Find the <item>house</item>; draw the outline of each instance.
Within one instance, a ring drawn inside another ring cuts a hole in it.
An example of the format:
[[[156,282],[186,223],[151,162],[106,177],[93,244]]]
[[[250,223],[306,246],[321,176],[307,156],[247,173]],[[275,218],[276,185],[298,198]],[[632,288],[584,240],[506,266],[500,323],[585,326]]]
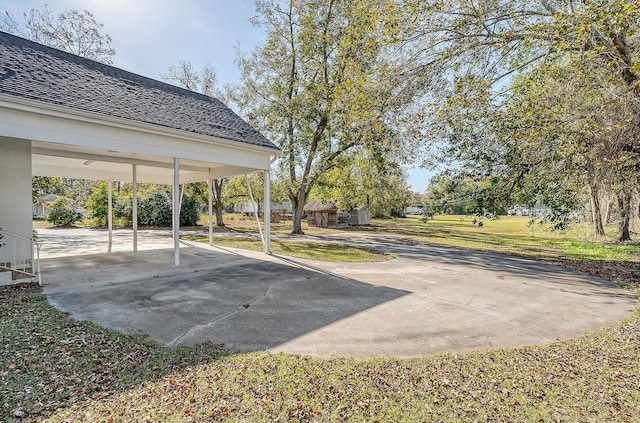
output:
[[[291,213],[293,209],[292,207],[292,203],[289,201],[285,201],[281,202],[272,202],[271,207],[272,210],[282,212]]]
[[[37,199],[36,203],[33,203],[32,210],[32,214],[34,218],[46,219],[50,212],[50,206],[59,196],[55,194],[49,194],[41,197]]]
[[[137,251],[137,182],[173,185],[173,216],[179,223],[179,184],[203,181],[256,172],[264,172],[264,192],[267,199],[270,195],[270,163],[279,152],[277,147],[217,99],[186,90],[152,79],[42,45],[0,31],[0,193],[0,224],[4,244],[21,244],[17,249],[28,255],[34,244],[28,242],[32,233],[31,175],[103,180],[132,181],[134,192],[132,250]],[[177,223],[173,228],[174,242],[174,264],[179,265],[179,228]],[[265,251],[269,250],[269,219],[265,219]]]
[[[331,202],[326,202],[324,203],[319,200],[311,200],[304,205],[303,210],[307,216],[307,222],[309,226],[322,227],[333,227],[338,225],[338,210],[335,204]]]

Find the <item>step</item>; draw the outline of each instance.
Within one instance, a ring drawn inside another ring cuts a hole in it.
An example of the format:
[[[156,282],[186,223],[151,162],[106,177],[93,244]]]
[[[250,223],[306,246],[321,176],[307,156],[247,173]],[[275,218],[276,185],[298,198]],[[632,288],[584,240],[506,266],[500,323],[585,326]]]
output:
[[[10,285],[14,283],[12,279],[12,272],[8,271],[0,271],[0,286],[6,285]]]

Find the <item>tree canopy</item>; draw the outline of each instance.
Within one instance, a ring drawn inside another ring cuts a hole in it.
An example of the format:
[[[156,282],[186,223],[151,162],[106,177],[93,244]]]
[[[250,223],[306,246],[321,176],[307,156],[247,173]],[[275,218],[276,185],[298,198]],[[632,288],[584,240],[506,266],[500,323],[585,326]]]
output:
[[[639,42],[636,34],[640,16],[640,4],[634,1],[614,0],[606,2],[575,1],[491,1],[450,0],[414,3],[415,11],[420,18],[409,48],[415,52],[416,61],[413,70],[425,80],[425,108],[415,117],[423,123],[416,135],[427,140],[426,164],[449,163],[468,173],[501,181],[493,186],[492,197],[531,204],[541,201],[553,211],[548,218],[560,227],[565,226],[567,217],[588,197],[595,233],[602,233],[600,202],[602,198],[615,199],[620,217],[619,240],[629,239],[629,217],[633,194],[637,196],[640,152],[638,137],[639,75]]]
[[[112,64],[112,59],[116,52],[111,45],[112,39],[107,33],[103,32],[103,24],[96,21],[94,15],[86,9],[82,11],[72,9],[55,15],[46,5],[44,9],[33,9],[17,14],[6,12],[0,17],[0,29],[45,45],[107,64]]]
[[[396,2],[367,0],[350,1],[330,0],[261,0],[257,3],[257,15],[253,22],[267,31],[267,41],[249,55],[241,56],[238,61],[242,74],[241,85],[234,91],[234,99],[249,120],[280,146],[283,151],[280,173],[288,179],[288,194],[294,208],[293,233],[301,233],[302,209],[312,187],[334,167],[343,165],[348,152],[359,150],[366,151],[366,155],[382,157],[387,161],[402,159],[407,151],[399,134],[401,127],[400,122],[413,98],[412,79],[403,76],[403,55],[397,54],[404,34],[403,20],[398,19],[401,11]]]

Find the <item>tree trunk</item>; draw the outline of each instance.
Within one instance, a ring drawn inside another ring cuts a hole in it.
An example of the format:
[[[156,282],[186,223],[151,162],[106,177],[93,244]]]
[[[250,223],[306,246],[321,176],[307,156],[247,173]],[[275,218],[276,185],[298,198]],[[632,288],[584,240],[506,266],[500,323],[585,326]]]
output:
[[[605,234],[602,221],[602,217],[598,192],[597,186],[590,180],[588,185],[589,189],[589,194],[591,203],[592,219],[594,234],[598,236],[604,236]]]
[[[293,225],[292,234],[304,235],[302,228],[302,219],[304,212],[303,208],[306,201],[306,190],[302,186],[297,195],[291,197],[293,210]]]
[[[617,196],[621,217],[617,237],[617,242],[630,241],[630,233],[629,229],[631,212],[631,191],[621,190]]]
[[[611,199],[609,199],[607,203],[607,207],[605,212],[605,216],[604,223],[606,224],[610,224],[611,222],[611,218],[613,207],[613,200]]]
[[[223,209],[221,205],[216,204],[214,207],[216,218],[216,226],[217,226],[221,227],[226,225],[225,224],[223,220]]]
[[[223,211],[222,192],[224,181],[223,179],[216,179],[213,181],[214,191],[214,202],[213,207],[215,211],[216,217],[216,226],[220,227],[225,226],[223,219]]]

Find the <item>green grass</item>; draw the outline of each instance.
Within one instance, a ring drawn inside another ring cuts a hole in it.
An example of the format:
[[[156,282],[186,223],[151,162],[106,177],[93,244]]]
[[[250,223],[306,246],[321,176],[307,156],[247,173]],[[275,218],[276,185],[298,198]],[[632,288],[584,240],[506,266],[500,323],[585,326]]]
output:
[[[577,226],[567,232],[554,232],[538,225],[532,228],[528,225],[529,217],[502,217],[498,220],[484,220],[484,226],[480,228],[472,223],[472,218],[467,216],[438,216],[427,223],[421,222],[417,216],[402,219],[373,220],[373,226],[357,228],[358,231],[369,231],[409,236],[418,242],[431,244],[502,253],[546,257],[561,257],[579,259],[628,261],[640,263],[640,243],[615,244],[612,239],[591,240],[583,226]]]
[[[613,235],[614,227],[607,227],[608,237],[595,239],[590,236],[590,228],[583,224],[575,225],[567,231],[552,231],[541,225],[529,226],[529,217],[504,216],[497,220],[483,219],[484,226],[480,228],[472,223],[473,216],[460,216],[440,215],[426,223],[421,222],[419,216],[393,219],[373,219],[370,226],[339,228],[320,228],[310,227],[303,221],[303,231],[309,235],[342,234],[353,232],[360,233],[377,233],[409,237],[414,242],[433,245],[446,246],[538,258],[562,258],[584,260],[612,261],[636,263],[640,266],[640,243],[636,242],[620,244],[614,242]],[[257,233],[256,221],[251,218],[237,215],[229,215],[226,221],[227,227],[215,228],[216,232]],[[291,231],[291,222],[271,224],[271,232],[275,235],[288,235]]]
[[[374,262],[387,260],[394,257],[391,255],[365,249],[325,243],[292,242],[288,241],[271,240],[271,251],[273,254],[328,262]],[[214,245],[218,246],[242,249],[254,251],[262,251],[263,247],[262,240],[255,238],[215,236],[214,241]],[[208,242],[208,238],[203,236],[193,236],[185,235],[181,238],[201,242]]]

